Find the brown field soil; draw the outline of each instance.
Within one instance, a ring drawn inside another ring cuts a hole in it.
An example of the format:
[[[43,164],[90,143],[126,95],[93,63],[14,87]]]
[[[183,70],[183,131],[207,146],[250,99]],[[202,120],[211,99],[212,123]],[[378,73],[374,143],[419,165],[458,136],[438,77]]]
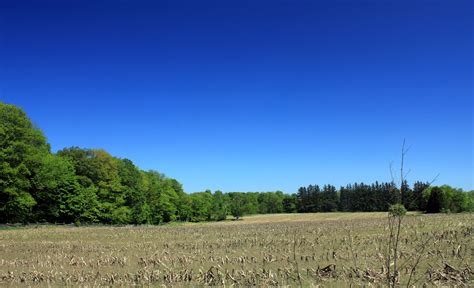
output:
[[[0,286],[39,286],[43,287],[84,286],[92,287],[115,286],[241,286],[342,287],[357,286],[376,287],[385,286],[385,257],[387,242],[387,213],[315,213],[311,214],[288,214],[245,216],[243,220],[179,225],[111,227],[106,226],[88,227],[56,226],[43,226],[0,230]],[[424,215],[413,213],[405,217],[400,238],[400,285],[405,286],[412,273],[411,283],[416,286],[473,287],[473,252],[474,214]],[[411,268],[419,261],[415,271]]]

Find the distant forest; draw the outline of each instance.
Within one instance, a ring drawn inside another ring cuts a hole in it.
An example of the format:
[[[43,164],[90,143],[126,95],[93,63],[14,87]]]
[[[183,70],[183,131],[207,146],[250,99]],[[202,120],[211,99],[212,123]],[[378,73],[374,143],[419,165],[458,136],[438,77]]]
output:
[[[338,188],[331,185],[301,187],[296,194],[286,194],[282,192],[233,192],[209,191],[186,194],[178,181],[158,172],[140,170],[131,160],[114,157],[104,150],[73,147],[60,150],[53,154],[41,130],[37,128],[23,111],[18,107],[0,102],[0,223],[37,223],[41,222],[58,223],[159,224],[174,221],[217,221],[226,219],[229,214],[237,218],[249,214],[346,211],[386,211],[390,205],[400,200],[408,210],[417,210],[434,213],[441,212],[461,212],[474,210],[474,191],[467,192],[447,186],[431,187],[425,182],[415,182],[412,188],[405,182],[401,187],[401,191],[392,183],[375,183],[370,185],[359,183]]]

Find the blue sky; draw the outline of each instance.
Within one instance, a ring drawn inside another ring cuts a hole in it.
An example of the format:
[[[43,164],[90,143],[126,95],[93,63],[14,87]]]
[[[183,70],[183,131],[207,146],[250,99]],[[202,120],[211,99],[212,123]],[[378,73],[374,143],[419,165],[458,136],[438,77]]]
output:
[[[22,107],[45,133],[54,151],[71,146],[105,149],[116,156],[130,159],[142,169],[155,169],[179,180],[187,192],[220,189],[224,191],[258,191],[281,190],[292,194],[300,186],[329,183],[343,185],[352,182],[390,181],[389,162],[398,161],[403,137],[413,146],[406,159],[406,169],[412,169],[407,180],[430,180],[440,172],[438,184],[446,183],[466,189],[474,189],[473,154],[473,6],[471,0],[443,1],[392,0],[339,1],[7,1],[0,2],[0,100]]]

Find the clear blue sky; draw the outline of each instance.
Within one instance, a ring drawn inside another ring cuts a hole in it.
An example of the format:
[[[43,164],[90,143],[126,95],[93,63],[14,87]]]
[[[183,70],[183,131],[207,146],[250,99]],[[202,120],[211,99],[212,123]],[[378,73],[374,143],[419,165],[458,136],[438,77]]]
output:
[[[438,184],[447,184],[473,190],[473,6],[471,0],[441,1],[430,0],[310,1],[24,1],[3,0],[0,5],[0,100],[22,107],[45,133],[54,151],[71,146],[105,149],[115,156],[132,159],[142,169],[155,169],[182,182],[187,192],[220,189],[224,191],[259,191],[280,190],[290,193],[302,185],[331,183],[341,185],[356,181],[390,181],[389,162],[398,161],[401,143],[405,137],[412,148],[407,156],[406,167],[412,170],[407,180],[430,180],[440,172]]]

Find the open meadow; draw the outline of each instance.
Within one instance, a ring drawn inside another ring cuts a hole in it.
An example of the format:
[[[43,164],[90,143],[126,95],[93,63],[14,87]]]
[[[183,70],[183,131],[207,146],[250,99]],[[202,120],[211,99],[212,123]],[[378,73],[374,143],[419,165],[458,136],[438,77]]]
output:
[[[93,287],[117,285],[128,286],[297,286],[345,287],[353,285],[360,286],[378,287],[385,284],[385,251],[387,244],[387,213],[318,213],[314,214],[289,214],[246,216],[240,221],[154,226],[136,226],[116,227],[108,226],[86,227],[62,226],[44,226],[21,228],[1,228],[0,233],[0,286],[84,286]],[[472,287],[472,281],[474,214],[417,215],[413,214],[404,218],[400,238],[399,260],[401,285],[406,284],[412,273],[411,283],[415,285]],[[418,262],[416,269],[411,268]]]

